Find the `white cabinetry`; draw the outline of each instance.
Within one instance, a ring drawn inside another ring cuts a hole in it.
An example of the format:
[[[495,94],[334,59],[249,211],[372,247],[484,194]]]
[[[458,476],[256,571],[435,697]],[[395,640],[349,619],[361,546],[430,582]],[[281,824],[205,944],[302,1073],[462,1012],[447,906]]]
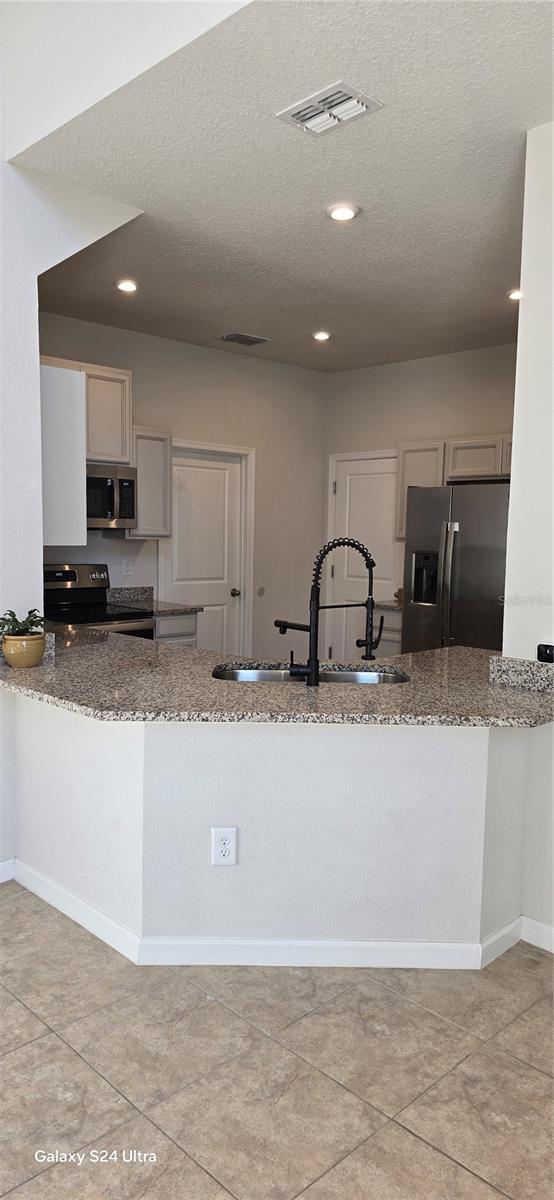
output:
[[[171,434],[167,431],[142,427],[133,427],[133,450],[132,461],[137,470],[138,521],[136,529],[127,531],[127,536],[133,538],[157,538],[171,535]]]
[[[512,434],[507,434],[503,436],[502,463],[502,474],[511,474],[512,443]]]
[[[487,476],[500,474],[502,470],[502,457],[503,435],[485,435],[478,437],[469,437],[446,440],[446,447],[445,481],[458,478],[465,478],[473,476]]]
[[[156,620],[155,633],[156,639],[161,639],[164,645],[179,644],[187,645],[193,649],[197,647],[197,614],[182,615],[171,616],[158,616]]]
[[[444,440],[435,440],[417,441],[400,443],[398,449],[398,475],[397,492],[396,535],[399,539],[405,537],[405,526],[407,491],[408,486],[439,486],[443,483]]]
[[[397,540],[405,538],[405,526],[407,491],[408,486],[439,486],[451,480],[467,478],[510,474],[511,464],[512,434],[507,433],[446,439],[426,440],[400,443],[398,447],[398,467],[396,533]]]
[[[401,610],[380,612],[378,604],[375,609],[374,618],[374,632],[377,632],[379,625],[380,617],[384,616],[383,634],[379,645],[375,653],[377,659],[401,654],[401,638],[402,616]]]
[[[129,371],[86,364],[82,364],[81,368],[86,376],[87,426],[87,458],[92,461],[129,463],[131,459],[131,375]]]
[[[49,546],[84,546],[87,542],[86,506],[86,447],[85,380],[81,371],[52,366],[40,365],[41,391],[43,543]]]
[[[78,362],[49,356],[41,356],[41,364],[83,373],[86,399],[86,459],[95,462],[130,463],[132,447],[131,438],[132,414],[132,374],[128,370]]]

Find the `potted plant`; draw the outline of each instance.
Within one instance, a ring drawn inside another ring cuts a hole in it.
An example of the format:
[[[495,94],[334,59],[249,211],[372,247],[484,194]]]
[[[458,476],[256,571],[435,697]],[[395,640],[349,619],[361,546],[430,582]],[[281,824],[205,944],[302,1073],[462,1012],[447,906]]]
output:
[[[45,646],[45,635],[43,630],[44,620],[37,609],[30,610],[24,620],[19,620],[13,610],[7,610],[0,620],[0,635],[2,639],[2,650],[5,661],[12,667],[34,667],[40,663],[44,654]]]

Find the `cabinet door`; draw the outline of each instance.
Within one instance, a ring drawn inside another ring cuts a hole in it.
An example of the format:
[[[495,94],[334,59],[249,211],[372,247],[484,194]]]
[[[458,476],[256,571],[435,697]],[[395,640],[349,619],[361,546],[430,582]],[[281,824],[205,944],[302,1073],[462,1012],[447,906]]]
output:
[[[137,469],[137,513],[138,521],[136,529],[127,531],[128,537],[141,538],[157,538],[171,535],[171,435],[168,431],[139,427],[133,427],[133,464]]]
[[[396,528],[396,537],[402,540],[405,536],[405,525],[407,490],[408,486],[436,486],[442,484],[443,477],[444,443],[443,439],[400,443],[398,449],[399,460],[398,467]]]
[[[445,482],[453,479],[460,478],[497,475],[502,472],[502,435],[484,435],[480,437],[471,437],[447,440],[446,447]]]
[[[512,442],[512,434],[503,435],[502,460],[502,474],[511,475]]]
[[[87,457],[90,461],[131,463],[131,375],[129,371],[104,367],[88,364],[82,364],[86,379],[87,423]]]
[[[86,499],[85,381],[81,371],[45,365],[40,366],[41,393],[42,487],[43,513],[43,544],[49,546],[84,546],[87,542]]]

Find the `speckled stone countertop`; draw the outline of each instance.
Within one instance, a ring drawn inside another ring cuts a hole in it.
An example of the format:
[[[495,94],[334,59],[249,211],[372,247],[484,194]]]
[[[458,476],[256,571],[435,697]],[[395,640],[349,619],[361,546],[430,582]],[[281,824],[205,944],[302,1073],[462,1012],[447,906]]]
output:
[[[222,655],[112,634],[82,630],[68,647],[58,638],[55,663],[18,671],[0,666],[0,686],[94,718],[116,721],[292,722],[394,725],[530,727],[553,720],[552,696],[489,684],[489,652],[456,647],[383,659],[382,666],[397,666],[410,676],[409,682],[391,685],[322,684],[318,689],[309,689],[302,680],[289,683],[239,683],[213,679],[211,670],[222,661]]]
[[[153,587],[134,587],[116,587],[108,589],[108,602],[111,608],[119,606],[131,607],[148,611],[159,617],[167,616],[192,615],[203,611],[203,607],[178,604],[171,601],[163,601],[154,599]]]

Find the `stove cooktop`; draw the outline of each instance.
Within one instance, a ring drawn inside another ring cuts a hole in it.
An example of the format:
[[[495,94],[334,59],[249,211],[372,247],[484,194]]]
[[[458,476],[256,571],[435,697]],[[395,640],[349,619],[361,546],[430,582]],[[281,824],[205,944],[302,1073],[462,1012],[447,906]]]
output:
[[[129,607],[106,604],[62,604],[58,605],[46,605],[45,610],[45,620],[67,625],[108,624],[112,622],[147,620],[152,619],[154,615],[153,610],[127,608]]]

